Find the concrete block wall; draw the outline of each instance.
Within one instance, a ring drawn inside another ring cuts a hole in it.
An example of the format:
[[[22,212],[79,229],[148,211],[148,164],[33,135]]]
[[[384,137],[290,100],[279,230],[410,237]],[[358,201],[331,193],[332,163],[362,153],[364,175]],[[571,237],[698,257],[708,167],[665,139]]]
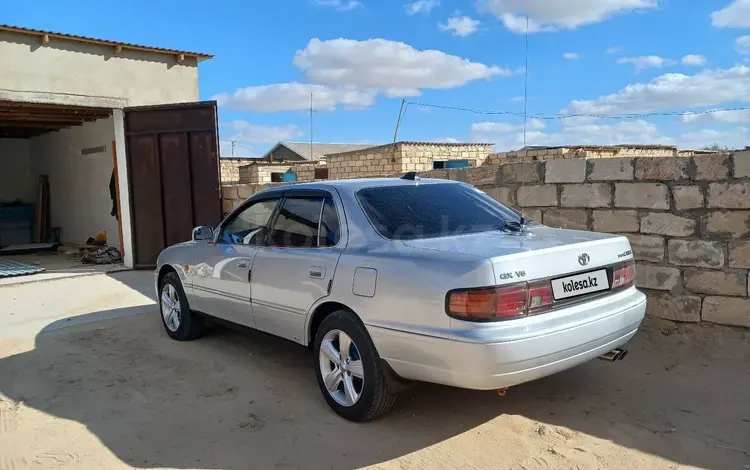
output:
[[[697,152],[693,150],[682,150],[675,147],[665,146],[617,146],[583,146],[581,147],[562,147],[543,149],[534,149],[496,153],[489,155],[486,161],[487,164],[497,164],[515,162],[529,162],[543,160],[566,159],[575,158],[584,159],[607,158],[642,157],[674,157],[681,156],[685,157],[707,152]]]
[[[438,178],[462,181],[478,187],[500,202],[519,208],[528,216],[548,226],[622,234],[630,239],[637,265],[636,283],[649,297],[648,315],[683,322],[706,322],[750,328],[750,151],[660,158],[642,157],[575,159],[559,159],[477,166],[472,168],[434,170],[419,174],[425,178]],[[257,191],[286,183],[260,185],[225,185],[222,192],[225,214]]]
[[[637,263],[636,283],[649,297],[648,315],[683,322],[709,322],[750,328],[750,152],[658,158],[644,157],[577,159],[556,159],[545,161],[511,163],[458,170],[434,170],[420,176],[464,181],[479,187],[499,201],[517,207],[533,219],[550,226],[621,234],[629,238]]]

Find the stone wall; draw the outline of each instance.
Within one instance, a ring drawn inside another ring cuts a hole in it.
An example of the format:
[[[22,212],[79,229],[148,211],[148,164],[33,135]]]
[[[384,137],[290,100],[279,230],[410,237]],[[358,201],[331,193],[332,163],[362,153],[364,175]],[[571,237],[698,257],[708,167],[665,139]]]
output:
[[[315,180],[315,168],[326,168],[326,161],[317,161],[303,164],[299,164],[291,167],[292,171],[297,174],[298,181],[311,181]]]
[[[487,159],[487,164],[497,164],[513,162],[529,162],[533,161],[576,158],[586,159],[605,158],[644,157],[675,157],[680,156],[685,157],[700,154],[709,154],[713,152],[706,151],[684,150],[669,146],[576,146],[572,147],[564,147],[544,148],[495,153],[490,155]]]
[[[462,181],[477,186],[499,201],[519,208],[533,219],[550,226],[621,234],[629,237],[637,264],[636,284],[649,298],[648,315],[683,322],[705,322],[750,327],[750,151],[661,158],[642,157],[628,158],[560,159],[479,166],[472,168],[429,171],[420,176]],[[225,186],[223,192],[225,213],[259,190],[281,184]]]
[[[464,181],[481,188],[497,200],[518,207],[533,219],[550,226],[621,234],[629,237],[637,263],[636,283],[649,297],[648,315],[684,322],[707,322],[750,327],[750,151],[731,154],[708,154],[689,157],[574,159],[513,163],[458,170],[436,170],[420,176]]]
[[[239,168],[245,165],[251,164],[254,160],[247,158],[242,158],[220,157],[220,169],[221,183],[224,184],[237,183],[240,181]]]
[[[326,163],[329,169],[329,179],[339,179],[365,177],[385,176],[401,172],[401,153],[399,145],[394,146],[389,144],[381,146],[373,147],[362,150],[328,155],[326,157]]]
[[[264,164],[254,163],[243,166],[239,168],[239,183],[258,183],[260,184],[273,182],[272,181],[271,173],[284,173],[291,169],[292,165],[290,163]]]
[[[473,167],[482,165],[488,157],[490,155],[492,144],[465,144],[421,143],[403,143],[401,146],[401,162],[402,166],[401,171],[417,171],[421,172],[433,170],[433,161],[465,160],[469,160],[469,166]]]
[[[411,171],[432,171],[434,161],[461,160],[469,160],[469,166],[479,166],[486,160],[490,153],[492,144],[484,144],[398,142],[395,145],[391,144],[350,152],[328,155],[327,162],[329,169],[329,179],[335,179],[386,176]]]

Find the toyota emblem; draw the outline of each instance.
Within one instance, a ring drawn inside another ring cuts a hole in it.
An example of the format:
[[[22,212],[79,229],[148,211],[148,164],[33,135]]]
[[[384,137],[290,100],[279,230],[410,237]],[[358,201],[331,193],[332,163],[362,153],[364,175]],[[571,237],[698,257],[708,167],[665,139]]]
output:
[[[580,255],[579,254],[578,261],[581,266],[585,266],[589,264],[590,260],[590,256],[586,253],[584,253]]]

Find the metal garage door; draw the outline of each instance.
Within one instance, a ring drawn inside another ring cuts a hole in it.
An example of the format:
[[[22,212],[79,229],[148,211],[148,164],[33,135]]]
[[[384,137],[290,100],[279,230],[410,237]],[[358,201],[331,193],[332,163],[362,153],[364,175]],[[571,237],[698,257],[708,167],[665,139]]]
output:
[[[134,253],[134,266],[149,267],[155,265],[158,254],[167,246],[191,239],[191,228],[200,225],[216,226],[221,221],[220,177],[216,103],[212,101],[157,106],[125,108],[125,130]]]

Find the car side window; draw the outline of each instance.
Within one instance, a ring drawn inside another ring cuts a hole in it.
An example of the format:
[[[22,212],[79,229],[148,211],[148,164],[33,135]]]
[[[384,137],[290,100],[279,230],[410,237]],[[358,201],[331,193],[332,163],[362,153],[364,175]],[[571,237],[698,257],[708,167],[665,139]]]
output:
[[[334,246],[338,243],[340,236],[340,227],[337,213],[332,199],[326,198],[325,200],[321,217],[321,221],[319,235],[319,246],[324,247],[330,247]]]
[[[324,198],[293,198],[285,199],[273,226],[270,239],[270,245],[278,247],[309,248],[318,247],[318,228]]]
[[[271,199],[257,202],[250,205],[234,216],[227,224],[222,227],[221,233],[218,241],[221,243],[245,245],[262,245],[267,233],[267,225],[270,218],[278,203],[278,199]]]

